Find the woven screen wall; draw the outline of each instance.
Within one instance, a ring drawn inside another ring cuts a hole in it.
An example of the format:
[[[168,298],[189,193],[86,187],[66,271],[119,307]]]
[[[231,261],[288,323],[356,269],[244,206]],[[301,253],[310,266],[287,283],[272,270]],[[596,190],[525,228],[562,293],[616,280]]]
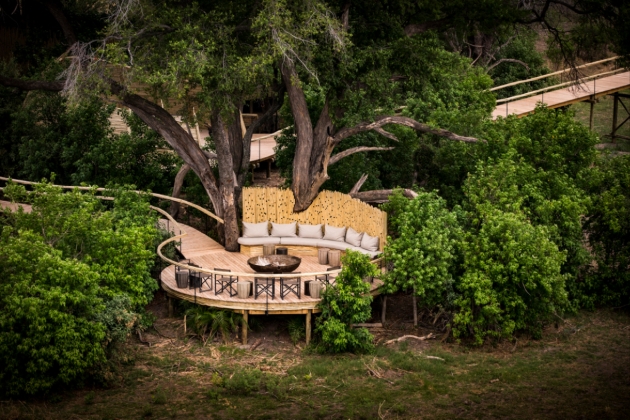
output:
[[[274,188],[243,188],[243,221],[253,223],[268,221],[279,223],[290,223],[294,221],[303,224],[327,224],[338,227],[351,227],[359,232],[366,232],[370,235],[380,237],[380,247],[382,251],[387,235],[387,214],[380,210],[345,194],[329,191],[321,191],[308,209],[300,213],[293,213],[294,201],[294,196],[291,190]]]

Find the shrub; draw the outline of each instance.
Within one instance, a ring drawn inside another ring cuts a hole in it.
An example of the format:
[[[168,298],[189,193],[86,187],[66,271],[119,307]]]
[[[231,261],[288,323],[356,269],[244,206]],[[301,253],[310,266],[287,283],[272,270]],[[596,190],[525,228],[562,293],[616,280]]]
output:
[[[486,337],[510,337],[516,330],[525,330],[540,338],[543,323],[566,306],[567,300],[563,276],[560,271],[565,256],[549,238],[548,229],[543,226],[533,226],[522,214],[506,212],[488,206],[482,213],[477,215],[478,228],[468,232],[463,242],[464,264],[464,273],[457,284],[459,295],[455,303],[459,308],[453,319],[453,330],[455,337],[471,334],[480,345]]]
[[[230,334],[235,331],[242,320],[242,315],[234,312],[194,305],[186,310],[186,319],[187,327],[200,337],[204,343],[209,339],[211,339],[218,333],[220,333],[225,343],[229,342]]]
[[[109,344],[124,340],[140,319],[143,306],[149,302],[158,284],[148,275],[155,255],[151,248],[157,233],[155,226],[156,220],[143,196],[121,189],[110,192],[114,198],[112,211],[107,211],[91,193],[83,194],[76,190],[66,193],[49,184],[36,184],[33,193],[27,194],[23,188],[9,183],[4,194],[13,199],[28,197],[33,203],[32,213],[4,211],[0,222],[3,231],[0,240],[0,309],[0,393],[12,396],[45,392],[55,386],[75,385],[88,378],[107,360]]]
[[[334,284],[324,290],[319,306],[322,312],[317,322],[316,331],[322,335],[321,347],[323,351],[334,353],[345,352],[368,352],[373,350],[372,335],[364,328],[353,328],[352,324],[365,322],[370,318],[372,297],[369,293],[371,286],[362,279],[378,275],[378,271],[367,256],[355,251],[348,250],[342,261],[343,267]]]
[[[592,196],[592,204],[588,217],[585,222],[585,228],[596,264],[589,267],[586,277],[583,281],[575,285],[576,290],[575,294],[582,297],[586,306],[604,305],[621,306],[630,304],[630,156],[621,156],[614,158],[603,158],[599,163],[584,179],[588,189]]]
[[[383,209],[388,212],[392,237],[389,237],[385,250],[385,259],[391,267],[385,278],[388,292],[392,293],[398,290],[411,290],[422,299],[424,305],[431,307],[438,305],[445,305],[447,301],[447,294],[453,290],[454,273],[456,266],[458,241],[462,233],[457,214],[446,209],[446,202],[435,193],[419,192],[418,196],[412,200],[407,199],[400,191],[395,191],[387,204],[383,205]]]

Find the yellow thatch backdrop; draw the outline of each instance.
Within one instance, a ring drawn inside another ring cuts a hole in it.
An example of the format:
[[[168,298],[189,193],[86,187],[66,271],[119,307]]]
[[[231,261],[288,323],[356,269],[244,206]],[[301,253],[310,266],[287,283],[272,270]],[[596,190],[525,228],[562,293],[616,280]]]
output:
[[[274,188],[243,188],[243,221],[253,223],[260,223],[268,220],[277,223],[290,223],[294,221],[304,224],[327,224],[338,227],[351,227],[359,232],[366,232],[370,235],[380,237],[380,246],[381,252],[387,236],[387,213],[342,193],[327,191],[321,191],[312,204],[306,211],[299,213],[292,212],[294,205],[294,196],[291,190]]]

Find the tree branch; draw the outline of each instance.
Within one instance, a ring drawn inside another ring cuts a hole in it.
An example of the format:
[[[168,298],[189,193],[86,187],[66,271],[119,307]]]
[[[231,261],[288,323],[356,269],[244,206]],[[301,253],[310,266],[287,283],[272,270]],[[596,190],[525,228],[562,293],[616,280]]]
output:
[[[397,142],[399,142],[399,139],[393,134],[389,132],[388,132],[380,127],[372,130],[388,138]]]
[[[1,84],[7,87],[13,87],[28,91],[35,90],[41,90],[55,92],[59,92],[63,90],[64,86],[64,81],[52,81],[30,80],[16,79],[7,77],[0,75],[0,84]]]
[[[352,188],[349,193],[349,195],[355,194],[358,193],[361,188],[367,179],[368,178],[368,174],[363,174],[357,182]]]
[[[394,147],[376,147],[360,146],[345,150],[331,157],[328,163],[328,166],[332,165],[336,163],[342,159],[356,153],[362,152],[373,151],[385,151],[394,149]]]
[[[524,62],[520,60],[516,59],[502,58],[504,59],[500,59],[491,65],[487,67],[486,71],[489,71],[494,68],[500,64],[504,62],[510,62],[520,64],[525,67],[528,71],[530,70],[529,66]]]
[[[432,29],[437,29],[442,27],[452,19],[450,17],[446,17],[441,19],[433,21],[424,22],[419,24],[410,24],[405,27],[403,31],[406,36],[410,37],[417,34],[425,32]]]
[[[383,190],[375,190],[362,192],[350,193],[349,195],[354,198],[358,199],[365,202],[374,203],[383,203],[389,201],[389,197],[393,194],[395,190],[391,189],[385,189]],[[413,199],[419,195],[412,190],[408,189],[403,189],[403,195],[409,199]]]
[[[442,137],[452,140],[471,143],[482,142],[486,141],[471,137],[465,137],[443,129],[436,129],[407,117],[401,116],[384,116],[378,118],[373,123],[363,122],[351,128],[344,128],[335,134],[333,140],[334,144],[337,144],[346,138],[359,133],[377,129],[387,124],[395,124],[407,126],[423,133],[433,134]]]
[[[78,41],[78,40],[70,23],[65,15],[63,11],[62,6],[57,0],[44,0],[43,2],[46,7],[61,27],[67,42],[70,47]]]

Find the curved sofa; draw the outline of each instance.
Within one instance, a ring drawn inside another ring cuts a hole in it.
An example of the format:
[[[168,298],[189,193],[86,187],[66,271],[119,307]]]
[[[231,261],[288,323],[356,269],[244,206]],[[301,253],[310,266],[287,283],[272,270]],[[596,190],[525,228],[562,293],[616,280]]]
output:
[[[304,247],[337,249],[342,251],[351,250],[360,252],[373,258],[379,256],[382,252],[378,250],[375,251],[351,244],[345,241],[347,237],[345,234],[343,240],[331,240],[324,237],[320,238],[312,237],[299,237],[296,233],[289,231],[289,225],[279,225],[272,223],[272,233],[266,237],[263,232],[259,232],[259,236],[250,236],[253,234],[247,232],[247,227],[244,228],[244,236],[238,239],[238,243],[242,245],[242,252],[253,255],[262,253],[262,249],[253,251],[251,247],[261,247],[266,244],[270,244],[286,246],[291,250],[299,252]],[[275,229],[276,226],[281,226],[286,229]],[[287,233],[291,236],[282,236],[281,233]],[[308,227],[313,225],[304,225]]]

